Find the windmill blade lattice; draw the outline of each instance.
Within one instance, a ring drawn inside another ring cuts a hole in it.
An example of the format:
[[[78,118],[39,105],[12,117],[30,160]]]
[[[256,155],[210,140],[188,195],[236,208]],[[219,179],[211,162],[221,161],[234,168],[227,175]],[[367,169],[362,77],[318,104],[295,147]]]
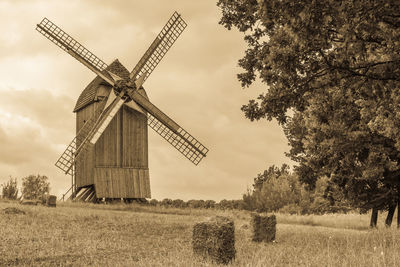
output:
[[[69,35],[56,25],[46,18],[45,18],[37,25],[36,30],[47,38],[62,49],[68,53],[69,50],[72,50],[86,61],[91,64],[93,68],[97,69],[100,72],[107,68],[107,64],[99,58],[92,53],[77,41]]]
[[[114,116],[122,105],[124,101],[120,97],[116,97],[110,106],[104,110],[104,107],[107,101],[103,101],[102,105],[99,106],[95,113],[83,126],[79,131],[76,137],[72,141],[57,161],[55,165],[62,170],[67,174],[71,174],[72,172],[73,165],[86,151],[87,153],[89,147],[94,145]]]
[[[162,59],[167,52],[187,26],[186,22],[182,19],[180,15],[175,11],[171,17],[158,35],[145,53],[134,68],[131,73],[131,78],[136,79],[144,74],[144,81],[147,79],[154,69]]]
[[[148,114],[148,124],[150,127],[167,141],[182,154],[193,163],[196,165],[207,155],[208,149],[204,146],[196,139],[187,132],[182,128],[180,127],[177,133],[171,130],[149,113]]]
[[[96,123],[99,117],[103,110],[103,105],[100,105],[97,109],[94,115],[82,126],[77,135],[70,143],[65,150],[61,155],[55,164],[58,168],[62,170],[66,174],[72,174],[74,162],[84,153],[77,154],[77,149],[79,146],[81,151],[86,151],[89,147],[86,145],[81,146],[85,141]]]
[[[208,149],[200,143],[200,142],[187,132],[179,125],[145,97],[137,91],[129,91],[128,93],[131,98],[148,112],[148,125],[159,134],[187,158],[196,165],[200,162],[202,158],[206,156]]]

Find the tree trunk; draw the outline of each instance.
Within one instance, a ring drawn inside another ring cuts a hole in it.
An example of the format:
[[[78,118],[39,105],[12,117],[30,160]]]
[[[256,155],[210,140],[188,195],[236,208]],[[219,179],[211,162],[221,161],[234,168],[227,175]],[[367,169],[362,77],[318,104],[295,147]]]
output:
[[[376,228],[377,226],[378,210],[377,208],[373,208],[372,210],[370,223],[370,227],[372,228]]]
[[[397,205],[393,204],[389,206],[389,208],[386,220],[385,221],[385,225],[386,227],[390,227],[392,223],[393,218],[396,207],[396,206]]]
[[[398,198],[398,202],[397,205],[398,209],[397,220],[397,227],[400,228],[400,210],[399,212],[400,204],[400,198]]]

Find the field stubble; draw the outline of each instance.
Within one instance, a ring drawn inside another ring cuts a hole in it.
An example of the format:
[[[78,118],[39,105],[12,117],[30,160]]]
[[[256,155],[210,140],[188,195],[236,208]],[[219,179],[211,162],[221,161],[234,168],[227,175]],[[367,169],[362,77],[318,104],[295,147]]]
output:
[[[277,214],[277,226],[276,243],[255,243],[251,241],[250,213],[243,211],[224,211],[164,208],[158,207],[146,207],[134,205],[101,205],[70,203],[59,203],[56,209],[42,206],[22,206],[13,202],[0,202],[0,266],[215,266],[209,262],[205,262],[193,255],[191,242],[193,225],[209,216],[218,215],[230,217],[235,221],[236,259],[230,266],[396,266],[400,259],[399,253],[400,245],[400,231],[394,227],[387,229],[382,226],[377,230],[368,230],[369,215],[350,214],[342,215],[303,216]],[[6,214],[2,211],[8,207],[13,207],[23,210],[26,214]]]

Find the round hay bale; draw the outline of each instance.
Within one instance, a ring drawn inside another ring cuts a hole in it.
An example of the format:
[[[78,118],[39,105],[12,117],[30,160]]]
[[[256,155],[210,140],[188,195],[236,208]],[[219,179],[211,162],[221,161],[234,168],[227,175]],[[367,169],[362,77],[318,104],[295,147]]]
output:
[[[234,222],[228,218],[220,216],[216,216],[208,219],[208,220],[201,222],[195,224],[193,230],[193,237],[192,244],[194,253],[206,259],[210,259],[219,264],[228,264],[234,259],[236,254],[235,245]]]

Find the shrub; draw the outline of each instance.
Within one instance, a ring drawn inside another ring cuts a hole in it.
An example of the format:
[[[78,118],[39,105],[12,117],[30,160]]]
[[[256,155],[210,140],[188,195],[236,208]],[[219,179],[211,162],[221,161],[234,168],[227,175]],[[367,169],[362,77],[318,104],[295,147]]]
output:
[[[180,199],[176,199],[172,201],[172,206],[176,208],[182,208],[186,207],[186,203],[182,200]]]
[[[216,202],[213,200],[206,200],[204,203],[204,208],[208,209],[212,208],[216,208],[215,207]]]
[[[205,202],[204,200],[189,200],[187,203],[188,207],[193,208],[204,208]]]
[[[157,199],[152,199],[149,201],[149,205],[152,206],[157,206],[159,203]]]
[[[2,194],[3,198],[12,199],[14,200],[17,199],[18,192],[17,181],[15,177],[14,180],[11,176],[9,180],[4,184],[2,184]]]
[[[274,166],[269,168],[262,174],[260,174],[254,179],[253,190],[248,189],[244,195],[241,204],[244,209],[252,211],[265,212],[274,212],[278,211],[291,214],[319,214],[339,212],[345,212],[349,211],[349,206],[343,194],[340,189],[329,184],[329,179],[326,177],[320,177],[316,182],[314,190],[308,190],[305,186],[300,183],[296,174],[289,172],[288,166],[284,164],[280,169]]]
[[[22,179],[22,192],[24,199],[41,199],[45,196],[44,195],[49,193],[50,189],[50,185],[46,176],[36,175],[30,175]]]
[[[162,206],[167,207],[171,207],[172,205],[172,199],[166,198],[164,199],[160,202],[161,207]]]
[[[292,203],[281,208],[279,211],[281,213],[293,215],[298,215],[302,213],[300,206],[296,204]]]
[[[229,201],[225,199],[221,200],[218,204],[218,207],[221,209],[225,210],[226,209],[232,209],[232,203]]]

